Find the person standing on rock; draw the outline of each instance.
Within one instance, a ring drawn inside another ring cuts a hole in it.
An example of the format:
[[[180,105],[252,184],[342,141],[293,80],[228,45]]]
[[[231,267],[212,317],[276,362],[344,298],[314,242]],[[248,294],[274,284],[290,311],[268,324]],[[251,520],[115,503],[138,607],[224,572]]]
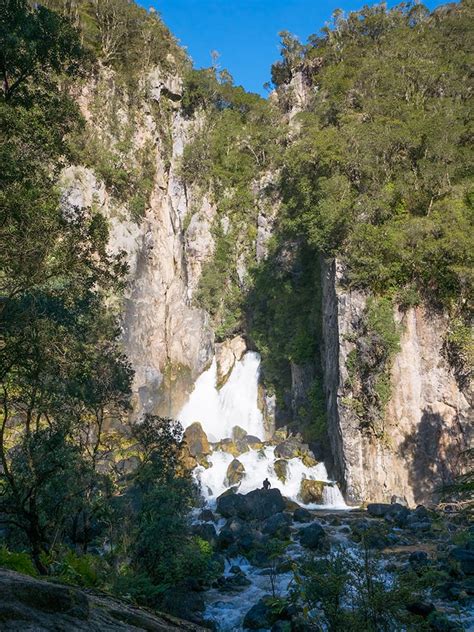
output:
[[[267,477],[263,482],[263,487],[266,491],[267,490],[271,487],[271,484]]]

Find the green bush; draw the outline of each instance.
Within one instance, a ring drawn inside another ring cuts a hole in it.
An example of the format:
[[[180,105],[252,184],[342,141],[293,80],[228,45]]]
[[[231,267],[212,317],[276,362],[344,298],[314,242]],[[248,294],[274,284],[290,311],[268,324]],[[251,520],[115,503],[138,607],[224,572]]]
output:
[[[0,567],[32,576],[36,576],[37,572],[33,562],[29,554],[25,552],[14,552],[10,551],[3,545],[0,549]]]
[[[63,582],[85,587],[97,587],[103,584],[107,574],[106,569],[106,565],[103,559],[97,556],[90,554],[84,554],[80,555],[68,550],[60,559],[51,565],[51,572],[59,578]]]

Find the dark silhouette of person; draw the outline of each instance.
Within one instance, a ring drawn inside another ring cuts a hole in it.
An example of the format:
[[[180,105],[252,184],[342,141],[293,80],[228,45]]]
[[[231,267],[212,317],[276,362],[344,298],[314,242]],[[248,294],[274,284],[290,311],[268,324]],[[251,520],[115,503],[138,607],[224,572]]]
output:
[[[267,490],[271,487],[271,484],[267,477],[263,482],[263,487],[266,491]]]

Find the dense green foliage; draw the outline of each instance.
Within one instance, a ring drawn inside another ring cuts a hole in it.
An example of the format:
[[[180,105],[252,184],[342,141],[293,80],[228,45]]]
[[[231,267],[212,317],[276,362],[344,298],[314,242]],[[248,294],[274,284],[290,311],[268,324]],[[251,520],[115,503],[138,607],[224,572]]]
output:
[[[303,561],[296,573],[296,591],[303,603],[308,620],[319,629],[327,629],[334,632],[345,629],[374,632],[394,630],[408,622],[409,618],[404,608],[404,601],[410,593],[403,590],[398,584],[388,587],[380,575],[379,562],[367,548],[361,559],[342,550],[335,550],[323,560],[309,558]]]
[[[201,71],[192,70],[186,77],[183,101],[184,112],[190,115],[200,111],[205,117],[205,125],[195,139],[185,147],[181,171],[181,175],[186,184],[209,190],[218,212],[214,227],[215,255],[204,269],[197,298],[199,304],[209,311],[215,323],[218,336],[223,337],[241,331],[244,326],[244,312],[243,307],[248,280],[239,275],[239,267],[246,270],[252,264],[254,243],[257,231],[257,218],[258,210],[254,192],[260,179],[273,164],[278,150],[279,126],[277,110],[257,95],[247,93],[240,87],[234,86],[230,75],[225,71],[218,72],[215,68]]]
[[[301,134],[286,154],[282,182],[288,223],[325,254],[341,256],[347,265],[347,282],[353,286],[366,287],[378,293],[403,292],[412,287],[423,298],[452,307],[472,295],[472,193],[470,187],[471,155],[469,151],[469,76],[472,59],[469,32],[472,9],[470,1],[429,13],[422,5],[402,5],[390,10],[381,5],[345,16],[336,13],[332,28],[312,37],[299,55],[289,55],[287,46],[285,51],[295,65],[289,71],[291,77],[297,70],[304,73],[312,96],[300,119]],[[285,93],[284,82],[277,90]]]
[[[71,23],[80,30],[83,47],[95,57],[100,58],[101,63],[116,69],[128,84],[136,88],[140,73],[156,66],[168,71],[176,71],[176,64],[180,67],[188,64],[187,56],[163,22],[156,11],[149,11],[127,0],[46,0],[43,5],[66,16]]]
[[[336,256],[344,263],[344,285],[368,290],[378,298],[368,305],[362,336],[371,350],[364,354],[355,350],[350,359],[352,376],[362,387],[350,403],[363,425],[383,436],[383,414],[390,392],[389,371],[400,333],[393,322],[393,304],[405,308],[425,302],[448,310],[460,322],[449,339],[449,352],[461,380],[467,377],[472,334],[469,325],[472,290],[472,195],[470,187],[469,114],[469,20],[473,17],[471,4],[466,2],[430,13],[422,5],[408,4],[389,9],[381,5],[347,15],[336,11],[333,23],[303,45],[288,33],[282,33],[282,58],[271,69],[279,107],[292,112],[296,104],[292,81],[300,76],[308,96],[292,123],[289,143],[283,125],[275,125],[275,98],[266,103],[233,87],[228,73],[212,69],[188,72],[182,108],[189,117],[199,111],[206,119],[201,133],[185,150],[181,173],[186,183],[211,190],[219,211],[214,232],[216,245],[213,259],[205,266],[197,296],[198,303],[211,313],[220,339],[243,330],[250,334],[262,355],[265,384],[277,393],[280,411],[287,409],[292,365],[313,364],[313,427],[323,427],[323,401],[318,353],[321,342],[319,259]],[[255,264],[256,219],[263,199],[274,205],[276,190],[283,202],[268,259]],[[278,184],[263,184],[262,178],[268,170],[279,173]],[[294,412],[301,424],[306,415]]]
[[[180,614],[180,606],[176,591],[187,592],[189,581],[205,586],[213,577],[217,569],[211,547],[205,542],[191,535],[189,514],[197,499],[197,490],[189,472],[181,471],[179,460],[183,428],[173,420],[147,416],[133,431],[140,462],[133,474],[129,494],[134,505],[138,506],[138,511],[131,511],[129,524],[130,532],[122,535],[124,547],[120,553],[130,562],[124,564],[116,579],[115,590],[124,595],[131,594],[138,602],[155,608],[159,607]]]
[[[267,259],[252,271],[252,286],[247,299],[248,329],[262,357],[263,378],[268,389],[276,394],[280,412],[290,420],[293,412],[295,425],[308,440],[320,438],[325,428],[325,418],[320,356],[321,324],[320,320],[321,300],[320,266],[317,251],[305,244],[281,239],[281,246],[277,241]],[[306,384],[309,394],[305,405],[292,412],[287,400],[292,382],[291,365],[297,365],[309,372],[311,384]]]
[[[362,426],[382,437],[384,433],[384,409],[390,395],[390,362],[397,349],[399,333],[392,316],[395,303],[403,309],[424,302],[447,310],[456,319],[447,346],[460,383],[468,379],[472,342],[471,316],[473,231],[471,175],[469,79],[472,56],[469,34],[472,6],[468,1],[430,14],[421,4],[405,4],[389,10],[384,4],[347,15],[336,11],[333,23],[303,45],[287,33],[282,33],[282,59],[273,66],[272,77],[280,105],[293,116],[290,142],[278,161],[282,204],[273,256],[258,268],[249,308],[254,315],[250,330],[262,352],[266,381],[289,385],[289,363],[304,361],[295,354],[294,341],[300,341],[308,359],[312,353],[317,373],[320,332],[313,316],[318,313],[318,259],[337,257],[343,264],[345,286],[367,290],[376,297],[369,302],[348,366],[354,397],[345,401],[359,419]],[[301,282],[294,270],[283,285],[274,280],[287,274],[281,253],[302,249],[312,257],[313,272]],[[307,101],[297,106],[292,80],[303,82]],[[279,406],[285,408],[285,399],[280,388]]]

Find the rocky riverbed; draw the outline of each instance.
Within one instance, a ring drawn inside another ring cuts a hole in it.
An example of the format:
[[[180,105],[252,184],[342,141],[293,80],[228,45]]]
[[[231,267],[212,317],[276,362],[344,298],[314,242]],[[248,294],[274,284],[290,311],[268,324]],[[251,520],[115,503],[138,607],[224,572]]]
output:
[[[411,509],[398,502],[390,504],[370,504],[367,508],[343,511],[306,509],[283,497],[277,488],[267,491],[261,489],[245,494],[229,491],[218,497],[214,512],[205,508],[196,520],[194,532],[211,543],[223,564],[224,572],[205,594],[205,610],[202,615],[207,625],[221,631],[242,630],[302,631],[324,629],[324,618],[315,612],[303,617],[303,609],[295,590],[295,579],[305,559],[324,560],[335,554],[343,556],[348,564],[360,562],[368,555],[376,570],[377,578],[390,587],[401,578],[414,583],[411,594],[400,607],[408,616],[412,627],[395,627],[390,629],[424,629],[438,631],[472,630],[474,625],[474,531],[461,514],[447,510],[442,513],[433,511],[421,506]]]

